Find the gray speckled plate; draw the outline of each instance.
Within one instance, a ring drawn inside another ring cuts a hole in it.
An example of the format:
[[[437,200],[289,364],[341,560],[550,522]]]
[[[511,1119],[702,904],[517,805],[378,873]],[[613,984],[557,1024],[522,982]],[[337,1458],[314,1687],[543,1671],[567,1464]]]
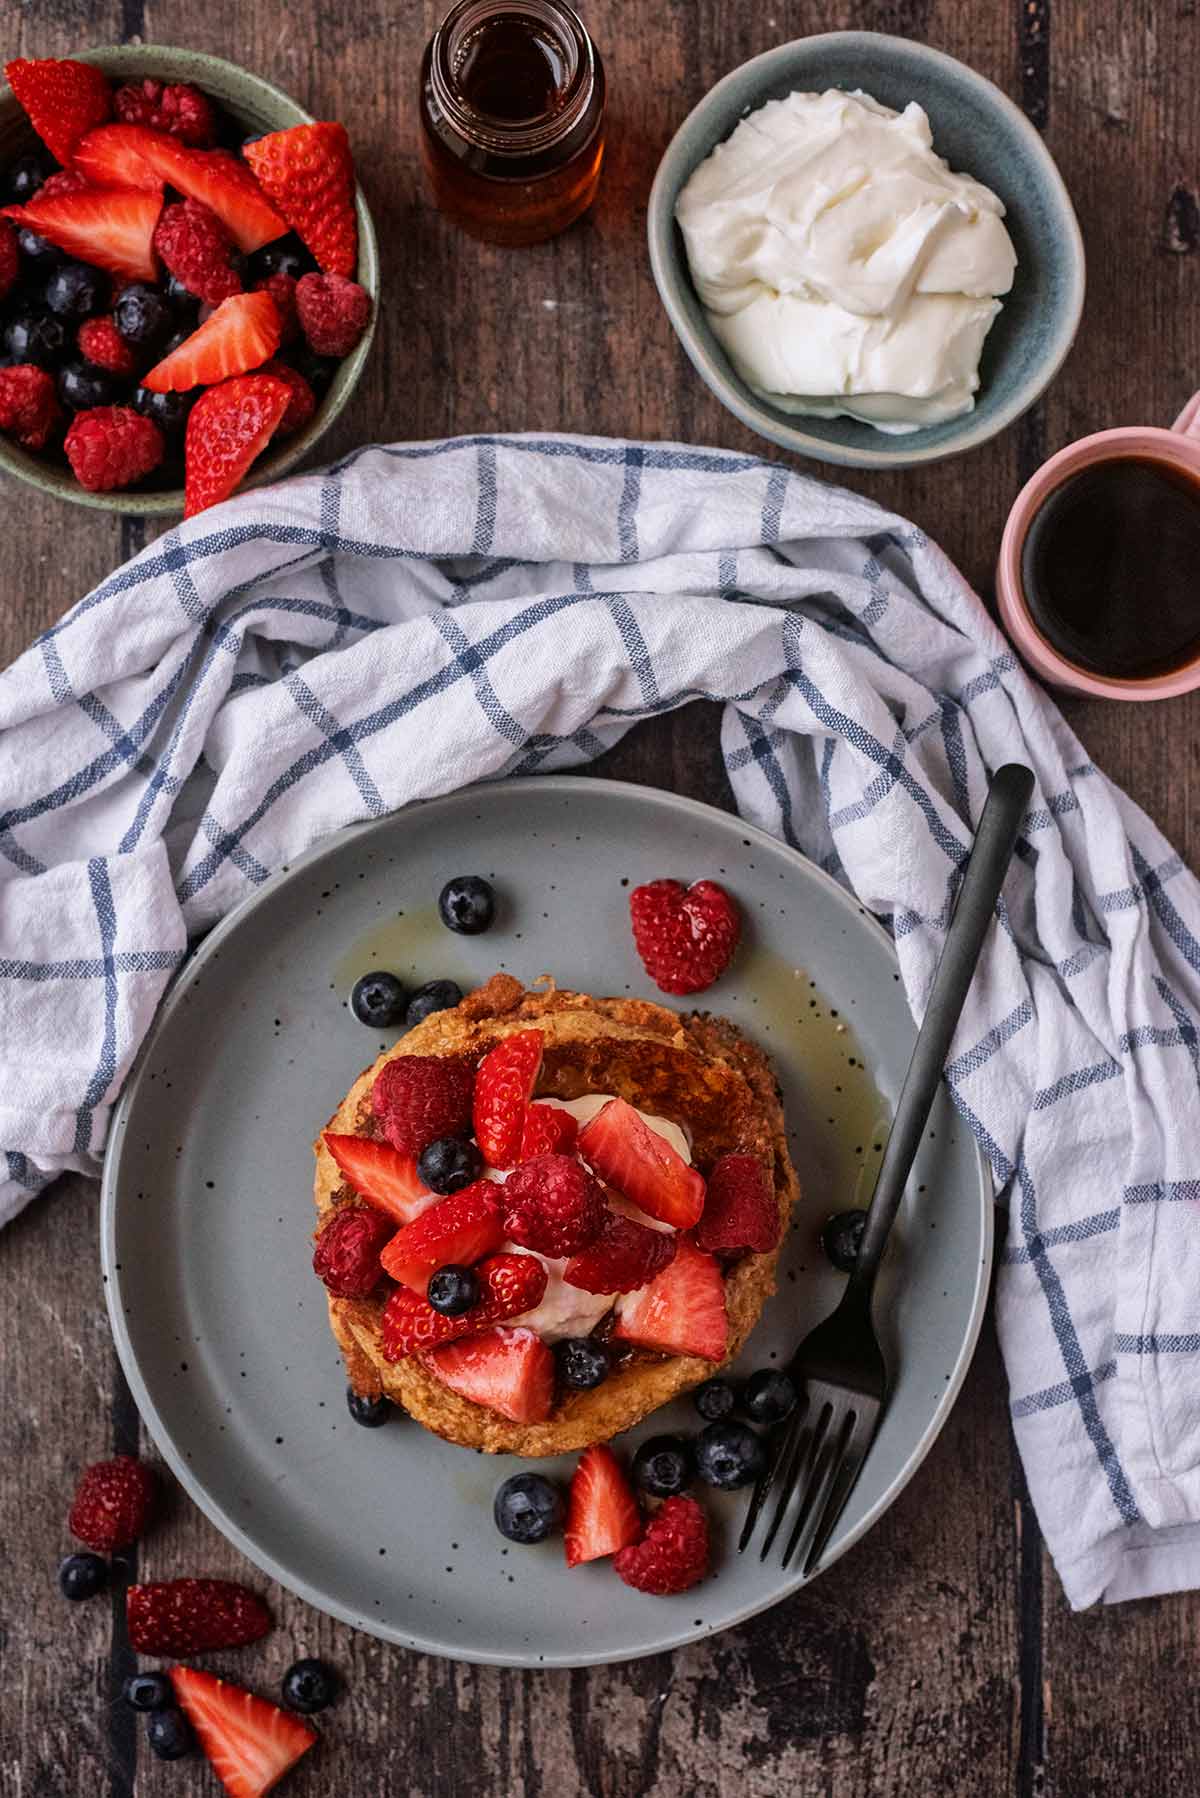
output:
[[[782,1279],[742,1359],[742,1371],[784,1357],[804,1329],[832,1306],[840,1285],[815,1240],[824,1217],[865,1195],[914,1036],[887,938],[850,897],[804,859],[733,817],[666,793],[587,778],[542,778],[477,788],[331,838],[271,880],[208,937],[174,985],[115,1117],[102,1187],[102,1251],[114,1337],[141,1411],[168,1463],[218,1527],[264,1569],[315,1605],[389,1641],[458,1658],[515,1665],[584,1665],[669,1649],[749,1616],[795,1589],[800,1579],[730,1552],[745,1495],[709,1495],[719,1546],[715,1576],[690,1594],[662,1600],[629,1591],[603,1562],[568,1572],[557,1540],[530,1549],[505,1545],[490,1521],[493,1489],[518,1464],[453,1447],[399,1418],[376,1432],[357,1428],[346,1413],[344,1374],[310,1265],[312,1138],[381,1044],[343,1004],[353,976],[376,961],[418,981],[445,974],[467,985],[502,967],[600,993],[652,995],[627,931],[626,885],[662,875],[722,878],[743,906],[747,942],[705,1002],[761,1037],[781,1075],[805,1197],[781,1262]],[[969,1362],[984,1308],[993,1234],[991,1189],[976,1149],[940,1097],[881,1282],[877,1310],[897,1388],[828,1558],[845,1551],[882,1514],[920,1463],[943,1423]],[[496,927],[483,938],[453,937],[438,924],[433,901],[447,876],[471,870],[494,878],[502,899]],[[697,1422],[683,1400],[643,1424],[629,1439]]]

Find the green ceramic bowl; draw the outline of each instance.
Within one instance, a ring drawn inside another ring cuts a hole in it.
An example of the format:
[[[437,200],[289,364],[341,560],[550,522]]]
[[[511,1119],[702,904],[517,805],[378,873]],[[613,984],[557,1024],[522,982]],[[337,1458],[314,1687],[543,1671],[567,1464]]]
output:
[[[1008,426],[1033,404],[1064,361],[1078,328],[1085,290],[1085,260],[1080,230],[1065,185],[1037,130],[997,87],[953,58],[907,39],[870,32],[837,32],[786,43],[740,66],[718,83],[685,120],[665,152],[650,195],[648,221],[650,257],[658,290],[683,347],[706,384],[746,426],[794,453],[841,465],[885,469],[933,461],[980,445]],[[898,111],[914,99],[929,113],[937,154],[994,189],[1004,201],[1018,262],[1014,286],[985,342],[975,409],[963,417],[893,437],[851,418],[825,419],[785,413],[756,394],[740,379],[712,333],[690,278],[683,242],[674,218],[676,198],[693,171],[751,110],[794,91],[823,91],[829,87],[863,91]]]
[[[82,53],[76,59],[95,64],[117,81],[155,76],[171,82],[190,82],[204,89],[250,132],[266,132],[308,122],[313,117],[273,85],[222,58],[188,49],[154,45],[105,48]],[[374,301],[370,327],[352,354],[341,362],[330,388],[307,428],[256,463],[242,488],[263,485],[279,479],[309,455],[349,400],[370,350],[378,309],[378,249],[372,221],[360,188],[357,194],[359,253],[357,279]],[[181,489],[134,488],[110,493],[88,493],[77,484],[68,468],[24,450],[0,436],[0,468],[49,494],[100,510],[143,516],[182,513],[184,496]],[[0,167],[38,142],[23,112],[7,85],[0,83]]]

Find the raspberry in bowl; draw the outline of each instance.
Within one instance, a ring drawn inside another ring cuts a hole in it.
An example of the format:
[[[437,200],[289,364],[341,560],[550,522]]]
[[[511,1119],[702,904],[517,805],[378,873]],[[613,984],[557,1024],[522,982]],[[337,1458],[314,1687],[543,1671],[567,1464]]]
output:
[[[127,515],[194,514],[243,487],[276,480],[306,457],[343,408],[358,381],[373,336],[378,290],[377,243],[341,124],[315,121],[278,89],[221,58],[153,44],[92,51],[64,61],[17,59],[0,94],[0,298],[0,469],[61,498]]]

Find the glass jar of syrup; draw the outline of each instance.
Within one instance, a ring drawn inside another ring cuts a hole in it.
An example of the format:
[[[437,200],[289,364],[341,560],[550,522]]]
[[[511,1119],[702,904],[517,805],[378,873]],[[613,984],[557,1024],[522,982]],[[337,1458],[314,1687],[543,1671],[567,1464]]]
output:
[[[559,233],[586,210],[596,193],[604,147],[605,78],[600,56],[578,16],[563,0],[457,0],[427,46],[422,63],[420,113],[423,160],[438,207],[476,238],[507,245],[529,245]]]

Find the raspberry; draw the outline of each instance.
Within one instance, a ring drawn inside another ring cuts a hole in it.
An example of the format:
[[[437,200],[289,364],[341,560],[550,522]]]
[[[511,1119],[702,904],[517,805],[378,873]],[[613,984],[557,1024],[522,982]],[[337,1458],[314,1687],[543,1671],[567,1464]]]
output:
[[[68,1518],[68,1526],[72,1534],[96,1552],[107,1553],[129,1546],[141,1536],[152,1512],[157,1490],[152,1471],[135,1457],[121,1456],[88,1467],[82,1475]]]
[[[43,200],[79,192],[87,188],[90,184],[85,176],[75,170],[61,169],[50,175],[38,190],[38,199]]]
[[[372,304],[370,297],[360,285],[342,276],[308,273],[301,277],[297,285],[296,301],[302,330],[311,350],[322,356],[343,357],[351,353],[360,340],[370,319]]]
[[[196,200],[186,200],[164,207],[154,231],[153,247],[168,269],[193,295],[214,306],[242,290],[243,284],[238,272],[230,265],[233,243],[223,224],[209,208]]]
[[[475,1075],[468,1063],[460,1058],[420,1056],[400,1056],[386,1063],[375,1082],[372,1094],[373,1111],[381,1119],[387,1139],[398,1149],[418,1156],[430,1143],[443,1137],[470,1134]]]
[[[295,277],[283,272],[277,272],[255,282],[254,291],[264,291],[270,294],[275,303],[282,322],[281,344],[288,345],[299,341],[302,336],[296,298],[297,281]]]
[[[182,1656],[241,1646],[263,1637],[272,1627],[271,1615],[258,1595],[234,1581],[206,1578],[187,1578],[129,1586],[126,1593],[126,1614],[130,1645],[139,1653],[161,1656]]]
[[[343,1205],[320,1231],[313,1256],[313,1269],[331,1294],[339,1297],[362,1298],[371,1295],[382,1276],[380,1252],[394,1233],[394,1221],[369,1206]]]
[[[3,218],[0,222],[0,299],[4,299],[15,285],[19,273],[19,254],[17,244],[16,226],[9,220]]]
[[[292,436],[304,428],[315,413],[317,403],[315,394],[307,380],[290,365],[271,359],[256,372],[273,375],[287,384],[291,394],[288,406],[273,435],[280,437]]]
[[[28,365],[0,368],[0,430],[26,448],[36,450],[43,448],[61,419],[62,413],[57,399],[53,377],[39,367]]]
[[[670,1595],[686,1591],[703,1579],[709,1567],[709,1533],[705,1513],[694,1498],[674,1495],[666,1500],[648,1523],[640,1541],[621,1549],[614,1558],[612,1566],[624,1583],[640,1591],[656,1595]]]
[[[581,1163],[565,1155],[543,1153],[524,1162],[510,1174],[502,1190],[505,1234],[514,1242],[552,1258],[575,1255],[596,1239],[605,1220],[606,1202],[602,1187]]]
[[[637,949],[647,973],[662,991],[682,995],[706,989],[720,976],[732,957],[740,935],[740,915],[732,899],[719,884],[705,879],[686,889],[675,880],[662,879],[634,889],[630,898],[631,923]]]
[[[67,433],[64,446],[66,454],[77,480],[87,491],[107,491],[127,487],[158,467],[164,457],[165,443],[158,426],[129,407],[109,406],[89,409],[78,413]]]
[[[776,1246],[780,1231],[779,1210],[766,1170],[758,1159],[750,1154],[722,1155],[708,1175],[704,1210],[694,1233],[697,1246],[707,1252],[768,1252]]]
[[[518,1159],[523,1162],[537,1155],[552,1154],[570,1155],[574,1152],[578,1135],[578,1124],[573,1115],[560,1107],[543,1104],[530,1104],[526,1112]]]
[[[125,124],[142,126],[167,132],[191,147],[204,148],[213,145],[216,137],[216,120],[213,106],[205,94],[189,84],[166,85],[160,81],[147,79],[139,83],[129,83],[117,89],[114,98],[114,109],[117,119]]]
[[[121,336],[111,318],[98,317],[85,321],[80,327],[77,341],[81,354],[92,364],[120,376],[131,376],[136,368],[135,358],[129,346]]]
[[[673,1261],[677,1251],[677,1238],[673,1232],[660,1232],[611,1211],[604,1217],[601,1230],[594,1241],[569,1261],[563,1273],[564,1282],[580,1289],[599,1294],[634,1291],[646,1284]]]

